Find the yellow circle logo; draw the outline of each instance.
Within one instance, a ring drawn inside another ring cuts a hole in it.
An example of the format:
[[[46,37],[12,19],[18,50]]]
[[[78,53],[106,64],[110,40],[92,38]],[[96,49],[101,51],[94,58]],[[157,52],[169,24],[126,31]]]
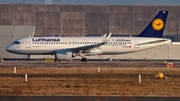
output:
[[[152,26],[154,29],[159,31],[160,30],[164,27],[164,23],[162,19],[158,18],[156,19],[152,22]]]

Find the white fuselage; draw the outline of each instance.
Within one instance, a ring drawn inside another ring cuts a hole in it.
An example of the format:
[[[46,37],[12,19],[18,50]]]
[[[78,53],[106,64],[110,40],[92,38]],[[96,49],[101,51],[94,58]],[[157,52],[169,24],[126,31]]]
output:
[[[75,48],[90,45],[101,43],[104,39],[104,37],[26,37],[28,38],[24,38],[16,40],[17,41],[20,43],[13,43],[8,46],[7,46],[6,50],[12,53],[18,54],[33,55],[38,55],[45,54],[54,55],[54,54],[56,50],[67,49]],[[107,43],[99,47],[83,51],[80,51],[86,55],[97,55],[101,54],[106,55],[113,55],[118,54],[129,53],[142,50],[151,48],[171,43],[171,41],[170,39],[162,38],[156,38],[138,37],[110,37]]]

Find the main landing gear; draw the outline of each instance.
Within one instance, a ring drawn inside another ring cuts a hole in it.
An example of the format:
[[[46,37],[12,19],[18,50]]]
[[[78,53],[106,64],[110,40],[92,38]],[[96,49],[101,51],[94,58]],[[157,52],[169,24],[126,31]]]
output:
[[[27,56],[27,61],[30,61],[30,55]]]
[[[87,58],[84,58],[84,56],[81,60],[81,62],[87,62]]]

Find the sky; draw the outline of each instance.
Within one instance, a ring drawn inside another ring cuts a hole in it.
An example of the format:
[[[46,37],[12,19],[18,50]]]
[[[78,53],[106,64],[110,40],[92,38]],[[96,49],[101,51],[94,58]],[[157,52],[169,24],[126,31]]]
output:
[[[180,0],[52,0],[52,4],[77,4],[77,5],[79,4],[84,5],[82,4],[89,5],[172,5],[179,6],[180,4]],[[0,4],[12,4],[23,3],[23,1],[24,1],[25,4],[44,4],[45,2],[45,0],[5,0],[0,0]]]

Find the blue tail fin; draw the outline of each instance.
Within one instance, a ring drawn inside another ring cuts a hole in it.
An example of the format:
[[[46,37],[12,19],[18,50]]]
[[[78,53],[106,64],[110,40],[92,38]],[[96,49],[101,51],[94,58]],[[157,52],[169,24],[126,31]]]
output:
[[[164,29],[165,27],[167,17],[168,13],[168,11],[160,11],[156,16],[150,23],[150,24],[142,31],[143,32],[136,37],[153,37],[162,38]]]

